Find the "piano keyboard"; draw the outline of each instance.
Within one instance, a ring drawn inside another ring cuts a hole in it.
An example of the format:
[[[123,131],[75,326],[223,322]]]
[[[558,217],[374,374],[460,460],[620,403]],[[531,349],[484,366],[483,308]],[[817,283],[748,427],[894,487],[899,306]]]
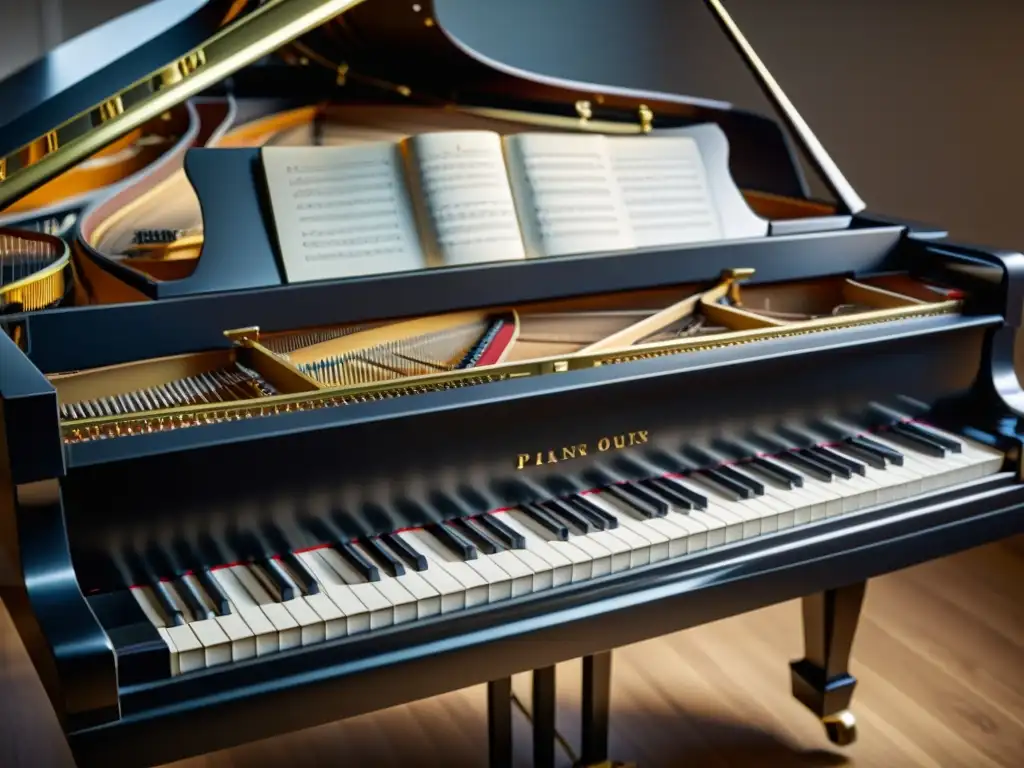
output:
[[[598,490],[372,538],[334,543],[257,562],[217,567],[178,578],[132,587],[132,594],[169,649],[173,676],[535,593],[738,542],[971,481],[1000,471],[1004,456],[993,448],[918,423],[904,422],[878,433],[839,423],[847,438],[734,463],[723,462],[715,468],[611,485]],[[744,450],[740,445],[722,445],[722,450]]]

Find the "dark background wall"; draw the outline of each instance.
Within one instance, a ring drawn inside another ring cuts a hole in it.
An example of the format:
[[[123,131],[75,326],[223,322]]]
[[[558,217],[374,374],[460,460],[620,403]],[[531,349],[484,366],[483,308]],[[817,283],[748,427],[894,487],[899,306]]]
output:
[[[900,216],[942,223],[963,239],[1024,249],[1024,197],[1015,186],[1024,176],[1024,59],[1020,42],[1024,28],[1024,2],[1010,0],[728,0],[730,11],[847,177],[872,209]],[[436,0],[440,18],[466,42],[491,57],[522,68],[578,80],[728,99],[744,106],[763,106],[743,69],[692,16],[700,0]],[[140,4],[137,0],[0,0],[0,19],[5,33],[0,55],[0,76],[12,71],[55,43]]]

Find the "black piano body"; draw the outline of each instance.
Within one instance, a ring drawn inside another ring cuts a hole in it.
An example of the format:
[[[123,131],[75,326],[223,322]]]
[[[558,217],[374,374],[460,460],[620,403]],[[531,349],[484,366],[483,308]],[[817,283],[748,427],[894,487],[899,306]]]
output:
[[[1024,530],[1019,417],[1024,401],[1012,362],[1024,301],[1024,255],[950,242],[941,230],[869,214],[715,0],[707,2],[707,23],[720,25],[764,86],[782,123],[721,104],[553,81],[488,62],[451,37],[430,3],[285,1],[238,5],[213,2],[86,79],[38,96],[0,130],[6,157],[77,115],[170,63],[181,75],[130,100],[100,138],[79,127],[56,143],[69,150],[9,168],[0,192],[6,205],[158,111],[202,91],[212,95],[232,70],[290,42],[271,33],[289,20],[302,45],[288,56],[336,55],[335,68],[273,63],[236,73],[233,93],[298,87],[359,103],[387,105],[412,98],[574,120],[676,126],[715,121],[729,137],[731,174],[742,189],[760,192],[772,229],[762,238],[288,285],[277,263],[252,148],[190,151],[185,168],[202,204],[205,242],[199,264],[187,280],[159,282],[76,242],[78,259],[122,282],[144,301],[56,308],[4,318],[0,344],[3,443],[3,596],[80,764],[150,765],[326,722],[585,656],[799,596],[829,616],[859,608],[858,589],[869,578]],[[171,677],[166,646],[128,595],[131,575],[115,567],[122,546],[191,552],[186,567],[169,557],[157,580],[223,564],[241,549],[259,559],[324,543],[323,536],[371,537],[551,499],[589,487],[671,473],[681,446],[705,446],[863,411],[873,405],[888,407],[1003,454],[1000,471],[967,483],[553,589]],[[754,269],[753,286],[822,278],[900,274],[953,289],[963,302],[958,312],[788,335],[681,355],[635,356],[608,364],[435,388],[405,396],[327,400],[273,412],[245,411],[207,423],[80,440],[62,419],[52,374],[231,346],[223,331],[255,325],[268,332],[710,282],[736,267]],[[822,718],[845,711],[854,684],[845,667],[853,627],[836,646],[808,643],[808,659],[794,664],[794,692]],[[822,174],[836,202],[825,206],[811,199],[794,153],[799,148]]]

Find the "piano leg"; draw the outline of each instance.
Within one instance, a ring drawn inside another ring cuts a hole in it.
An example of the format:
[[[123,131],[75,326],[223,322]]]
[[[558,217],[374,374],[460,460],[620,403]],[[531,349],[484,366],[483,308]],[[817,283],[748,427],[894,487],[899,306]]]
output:
[[[512,682],[510,677],[488,682],[487,693],[489,758],[489,768],[512,768],[513,746],[512,721]]]
[[[556,668],[552,666],[533,671],[532,692],[533,759],[534,768],[555,768],[556,760],[556,747],[559,736],[556,730]]]
[[[852,645],[864,598],[866,583],[863,582],[809,596],[803,599],[805,658],[791,663],[792,690],[795,697],[821,718],[830,741],[841,746],[849,745],[856,740],[856,721],[849,708],[856,681],[849,673],[848,668]]]
[[[611,671],[612,652],[608,651],[582,658],[582,699],[581,752],[579,763],[584,766],[595,766],[608,761]]]

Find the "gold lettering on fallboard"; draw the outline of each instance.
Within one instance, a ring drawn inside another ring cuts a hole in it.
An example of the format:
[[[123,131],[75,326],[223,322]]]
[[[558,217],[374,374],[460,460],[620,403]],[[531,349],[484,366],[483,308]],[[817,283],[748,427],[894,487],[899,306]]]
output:
[[[649,433],[646,429],[628,432],[600,436],[596,440],[566,445],[555,448],[516,454],[516,471],[522,470],[532,466],[543,466],[587,457],[589,451],[593,450],[599,453],[616,450],[621,450],[649,443]]]

